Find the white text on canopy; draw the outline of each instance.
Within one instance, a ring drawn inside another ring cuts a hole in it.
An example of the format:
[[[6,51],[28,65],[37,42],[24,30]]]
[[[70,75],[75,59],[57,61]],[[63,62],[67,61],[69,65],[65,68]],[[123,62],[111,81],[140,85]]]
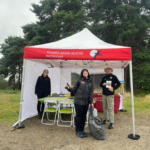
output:
[[[59,52],[55,51],[57,52],[51,51],[47,51],[47,54],[60,55],[83,55],[83,52]]]

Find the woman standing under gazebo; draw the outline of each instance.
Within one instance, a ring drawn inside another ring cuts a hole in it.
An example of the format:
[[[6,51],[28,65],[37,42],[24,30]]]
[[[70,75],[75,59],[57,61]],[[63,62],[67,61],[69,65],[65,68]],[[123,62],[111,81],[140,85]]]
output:
[[[81,75],[79,79],[76,83],[74,87],[72,88],[70,88],[67,84],[66,86],[68,90],[68,91],[73,92],[75,93],[75,97],[74,101],[76,114],[75,122],[76,128],[76,135],[81,138],[87,137],[87,135],[84,131],[84,129],[86,118],[87,112],[89,107],[90,106],[88,105],[93,103],[93,82],[91,77],[87,69],[83,69],[81,72]]]
[[[44,70],[42,75],[38,77],[35,88],[35,95],[39,98],[37,99],[43,98],[49,96],[50,96],[51,92],[51,82],[49,76],[48,78],[48,73],[49,73],[47,69]],[[39,100],[37,106],[38,115],[38,119],[41,119],[42,117],[42,116],[44,109],[44,103],[41,103]]]

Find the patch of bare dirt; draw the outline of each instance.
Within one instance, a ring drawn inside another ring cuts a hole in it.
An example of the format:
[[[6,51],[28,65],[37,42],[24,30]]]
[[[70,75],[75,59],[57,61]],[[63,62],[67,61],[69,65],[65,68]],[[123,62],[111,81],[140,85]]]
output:
[[[1,123],[0,132],[0,150],[134,150],[150,150],[150,118],[145,117],[136,117],[135,120],[136,134],[138,134],[142,137],[138,140],[132,140],[128,138],[128,134],[132,134],[132,117],[127,115],[122,115],[124,113],[120,112],[115,115],[115,128],[111,130],[108,130],[108,125],[105,125],[106,129],[106,140],[100,141],[93,138],[90,133],[88,128],[85,130],[89,137],[83,139],[79,138],[75,135],[75,127],[66,128],[68,127],[59,127],[55,124],[54,126],[43,125],[40,120],[34,117],[26,120],[22,123],[26,124],[24,129],[19,129],[15,131],[11,132],[11,127],[5,126],[4,123]],[[103,118],[103,113],[98,115]]]

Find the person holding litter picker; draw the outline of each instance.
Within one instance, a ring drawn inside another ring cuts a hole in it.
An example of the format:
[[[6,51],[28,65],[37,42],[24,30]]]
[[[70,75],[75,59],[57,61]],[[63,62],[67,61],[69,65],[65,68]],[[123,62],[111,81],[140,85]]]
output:
[[[66,89],[70,92],[74,92],[75,94],[74,102],[76,114],[75,122],[76,128],[76,135],[81,138],[87,137],[87,135],[84,130],[85,123],[86,119],[87,112],[89,107],[89,104],[93,105],[93,83],[92,78],[89,74],[88,70],[87,69],[83,69],[81,72],[80,78],[79,79],[76,83],[73,88],[69,88],[71,87],[68,85],[66,85]]]
[[[35,95],[39,98],[37,99],[43,98],[49,96],[50,96],[51,92],[51,82],[49,76],[48,78],[48,73],[49,73],[47,69],[44,70],[42,75],[38,77],[35,88]],[[42,103],[39,101],[38,100],[37,107],[38,115],[38,119],[41,119],[42,117],[42,116],[44,109],[44,103]]]

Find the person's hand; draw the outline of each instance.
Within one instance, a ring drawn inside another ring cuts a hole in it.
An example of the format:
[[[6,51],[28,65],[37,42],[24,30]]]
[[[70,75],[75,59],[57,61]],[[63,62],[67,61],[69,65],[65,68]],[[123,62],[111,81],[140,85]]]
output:
[[[106,86],[106,83],[103,83],[103,86]]]
[[[50,97],[50,95],[47,96]]]
[[[36,96],[38,95],[36,94],[35,94]]]
[[[70,88],[68,85],[64,86],[68,89]]]
[[[94,106],[92,102],[91,106]]]
[[[112,92],[113,91],[113,87],[109,88],[107,89]]]

